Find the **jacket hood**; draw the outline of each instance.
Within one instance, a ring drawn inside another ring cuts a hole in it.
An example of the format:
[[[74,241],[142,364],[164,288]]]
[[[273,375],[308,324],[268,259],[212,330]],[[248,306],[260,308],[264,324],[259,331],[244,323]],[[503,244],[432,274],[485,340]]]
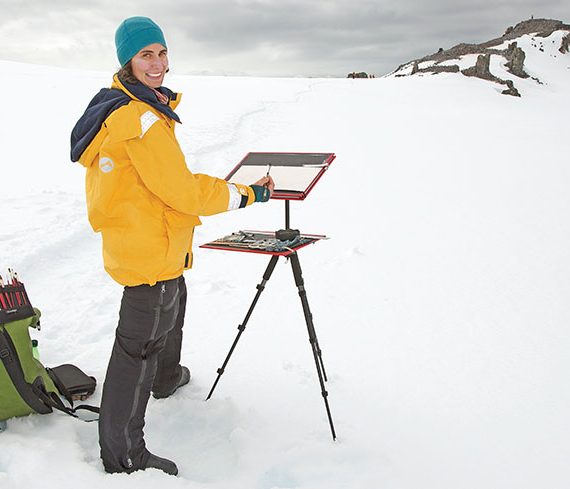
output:
[[[134,100],[145,102],[171,119],[181,123],[180,119],[173,109],[178,105],[180,95],[163,86],[157,89],[169,98],[168,106],[159,102],[153,90],[141,83],[133,84],[121,82],[115,74],[111,88],[105,88],[100,90],[91,101],[84,113],[77,122],[71,133],[71,161],[77,162],[99,132],[104,121],[116,110]]]

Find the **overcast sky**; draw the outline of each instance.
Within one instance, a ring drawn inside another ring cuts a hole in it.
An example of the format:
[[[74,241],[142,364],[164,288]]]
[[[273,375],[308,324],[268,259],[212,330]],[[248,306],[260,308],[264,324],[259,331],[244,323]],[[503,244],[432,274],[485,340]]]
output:
[[[463,42],[481,42],[500,36],[506,28],[530,17],[551,18],[570,23],[570,0],[308,0],[0,0],[0,37],[2,44],[0,59],[93,70],[114,72],[118,67],[114,44],[114,30],[124,18],[135,15],[149,16],[163,28],[168,46],[172,72],[180,74],[244,74],[258,76],[344,76],[351,71],[364,71],[378,75],[386,74],[405,62]]]

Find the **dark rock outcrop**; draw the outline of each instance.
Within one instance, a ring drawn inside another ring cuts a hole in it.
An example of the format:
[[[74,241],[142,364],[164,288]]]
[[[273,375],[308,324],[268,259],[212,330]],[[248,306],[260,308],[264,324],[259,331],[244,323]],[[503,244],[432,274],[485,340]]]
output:
[[[367,73],[363,72],[352,72],[347,75],[347,78],[369,78],[369,76]]]
[[[535,34],[539,37],[547,37],[557,30],[566,30],[570,31],[570,25],[557,20],[545,19],[530,19],[519,23],[513,27],[509,27],[503,36],[480,44],[475,44],[461,43],[447,50],[440,51],[416,60],[420,64],[427,61],[432,61],[435,63],[439,63],[471,54],[504,54],[504,50],[496,48],[505,42],[519,37],[526,34]],[[399,70],[410,64],[410,61],[399,66],[395,71]]]
[[[434,66],[429,69],[429,72],[434,73],[456,73],[460,71],[460,69],[458,65],[436,65],[438,66]]]
[[[514,87],[514,83],[510,80],[506,80],[506,84],[508,88],[502,91],[501,93],[506,95],[510,95],[514,96],[519,97],[521,96],[517,89]]]
[[[565,30],[569,33],[563,38],[559,51],[564,54],[570,51],[570,25],[566,24],[561,21],[549,19],[536,19],[532,18],[507,28],[501,37],[479,44],[462,43],[445,50],[440,48],[437,52],[419,59],[400,65],[393,73],[397,76],[409,76],[405,74],[398,74],[399,71],[409,70],[412,64],[411,74],[423,73],[460,72],[458,65],[447,63],[451,60],[456,60],[467,55],[478,55],[475,66],[460,71],[465,75],[477,77],[507,86],[507,89],[501,92],[508,95],[521,96],[511,80],[504,80],[493,75],[490,71],[490,55],[500,56],[506,60],[505,65],[508,71],[519,78],[529,78],[529,74],[524,71],[525,52],[514,42],[510,43],[506,49],[502,47],[508,41],[516,39],[527,34],[533,34],[537,37],[549,37],[554,31]],[[538,79],[533,77],[532,79],[540,83]],[[544,50],[541,44],[540,50]]]
[[[563,38],[559,50],[562,54],[568,53],[570,49],[570,33]]]
[[[518,47],[516,42],[512,42],[509,46],[506,52],[505,58],[509,61],[505,64],[510,73],[521,78],[528,78],[529,76],[524,70],[524,61],[526,56],[524,50]]]
[[[414,62],[411,74],[422,73],[432,73],[432,74],[448,72],[453,73],[459,72],[460,70],[458,65],[443,65],[431,66],[427,68],[419,68],[417,62]]]
[[[495,77],[491,74],[490,69],[490,54],[482,54],[478,56],[475,66],[462,70],[462,73],[466,76],[472,76],[488,80],[493,80]]]
[[[462,70],[462,74],[466,76],[475,77],[479,78],[507,86],[507,88],[501,92],[502,94],[520,97],[520,94],[514,86],[513,80],[504,80],[493,75],[490,71],[490,54],[482,54],[478,56],[475,66]]]

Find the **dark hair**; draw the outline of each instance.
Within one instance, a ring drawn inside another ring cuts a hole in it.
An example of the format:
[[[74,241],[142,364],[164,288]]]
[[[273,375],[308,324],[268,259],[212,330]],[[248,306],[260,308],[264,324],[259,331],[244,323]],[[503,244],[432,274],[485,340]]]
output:
[[[120,68],[116,74],[121,82],[125,83],[135,84],[139,82],[133,73],[131,61],[128,61],[124,66]]]

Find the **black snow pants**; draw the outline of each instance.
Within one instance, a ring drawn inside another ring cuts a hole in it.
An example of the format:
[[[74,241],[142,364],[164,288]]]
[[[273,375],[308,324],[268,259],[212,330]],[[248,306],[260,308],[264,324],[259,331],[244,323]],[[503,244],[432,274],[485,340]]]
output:
[[[181,375],[180,354],[187,293],[183,276],[176,279],[158,282],[155,286],[144,285],[124,288],[115,340],[103,388],[99,424],[99,439],[104,467],[107,472],[130,472],[145,467],[149,454],[144,442],[143,433],[145,413],[151,390],[167,392],[177,385]]]

